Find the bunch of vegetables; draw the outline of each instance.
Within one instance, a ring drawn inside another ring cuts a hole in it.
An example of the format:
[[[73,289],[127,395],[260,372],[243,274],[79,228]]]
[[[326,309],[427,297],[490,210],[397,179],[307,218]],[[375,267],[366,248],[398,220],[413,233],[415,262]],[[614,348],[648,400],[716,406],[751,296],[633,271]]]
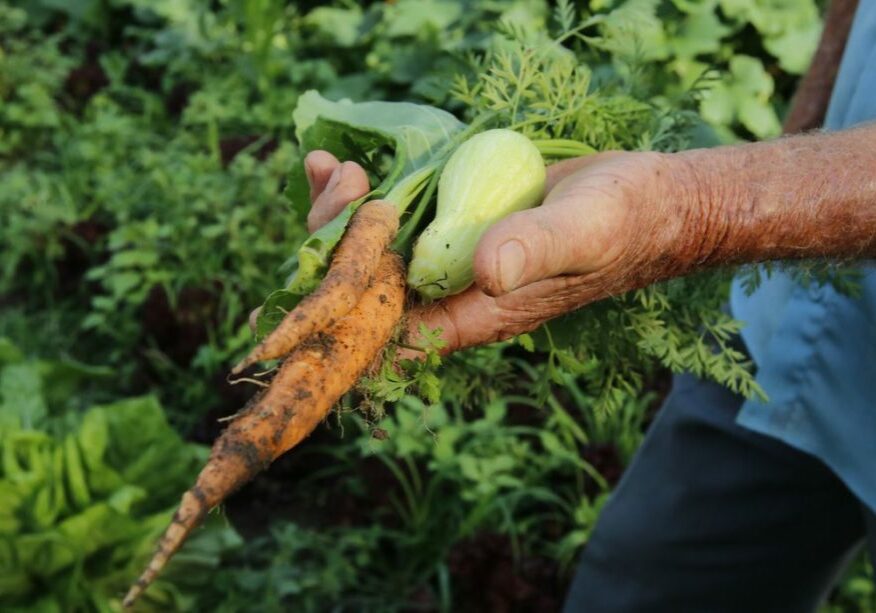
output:
[[[185,495],[152,560],[124,601],[132,604],[211,509],[283,453],[303,440],[366,372],[404,371],[414,360],[395,362],[395,345],[410,346],[401,325],[406,303],[429,301],[465,290],[472,282],[472,257],[482,232],[509,213],[537,205],[543,196],[546,160],[559,160],[617,146],[603,128],[594,134],[587,123],[595,112],[625,114],[629,133],[644,149],[677,146],[687,118],[682,112],[657,112],[647,104],[625,95],[596,97],[591,88],[591,72],[561,47],[546,47],[536,53],[521,40],[517,48],[497,52],[487,77],[474,84],[457,82],[458,98],[469,102],[471,119],[468,125],[442,109],[408,103],[329,101],[313,91],[301,95],[293,117],[302,152],[320,149],[360,162],[373,173],[378,187],[349,205],[337,217],[307,238],[287,265],[293,269],[285,288],[270,295],[258,314],[256,328],[262,342],[232,370],[236,375],[258,361],[282,359],[271,382],[234,418],[214,446],[211,456],[192,488]],[[751,394],[755,388],[739,354],[723,344],[736,328],[715,304],[715,309],[684,314],[676,326],[701,339],[706,326],[723,351],[649,356],[649,347],[642,346],[646,367],[658,356],[669,367],[712,367],[711,376]],[[290,179],[290,193],[302,188],[303,169]],[[633,315],[620,296],[615,305],[621,314]],[[675,306],[671,293],[663,290],[665,307]],[[598,45],[601,39],[585,36],[589,44]],[[583,362],[573,354],[571,361],[575,368]],[[716,362],[729,367],[725,372],[713,367]],[[418,348],[428,356],[430,347]]]
[[[386,106],[386,117],[411,114],[432,127],[432,140],[421,143],[422,167],[403,167],[398,178],[350,205],[327,232],[318,232],[308,240],[312,246],[318,239],[326,254],[333,250],[332,261],[317,289],[303,298],[232,372],[238,373],[257,361],[285,358],[269,385],[224,431],[194,486],[187,492],[150,565],[124,601],[130,605],[209,511],[276,458],[305,438],[370,366],[376,366],[387,343],[397,335],[405,304],[404,262],[390,247],[399,230],[399,217],[405,216],[400,236],[411,238],[423,210],[404,215],[409,204],[424,190],[423,206],[429,205],[429,186],[439,185],[435,217],[414,245],[408,285],[429,299],[465,290],[473,281],[472,260],[476,243],[488,226],[508,213],[538,204],[544,192],[545,167],[538,149],[527,138],[509,130],[491,130],[475,135],[454,149],[451,134],[470,135],[450,114],[404,103],[378,103]],[[392,245],[403,253],[411,246],[402,240]]]

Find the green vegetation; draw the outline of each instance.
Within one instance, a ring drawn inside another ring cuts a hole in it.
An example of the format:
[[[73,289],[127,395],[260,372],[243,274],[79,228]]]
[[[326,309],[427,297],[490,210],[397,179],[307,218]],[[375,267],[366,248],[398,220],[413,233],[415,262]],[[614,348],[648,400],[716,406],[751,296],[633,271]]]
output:
[[[88,395],[87,385],[98,386],[112,376],[111,370],[71,362],[27,361],[7,339],[0,339],[0,495],[5,503],[0,511],[0,603],[6,609],[57,611],[80,610],[110,610],[119,606],[119,595],[153,548],[154,539],[172,514],[178,491],[190,480],[206,457],[206,448],[183,442],[168,424],[155,397],[147,396],[80,408],[75,401]],[[240,538],[218,518],[202,531],[144,603],[144,610],[182,609],[210,584],[211,573],[217,568],[225,551],[240,545]]]
[[[251,344],[246,314],[272,293],[269,304],[286,309],[320,277],[337,224],[308,239],[301,153],[328,138],[344,157],[365,163],[376,190],[387,177],[411,177],[391,195],[409,200],[413,230],[428,219],[431,166],[410,147],[398,156],[405,134],[397,117],[355,113],[338,101],[401,100],[440,107],[447,132],[511,125],[541,144],[548,160],[574,155],[569,139],[593,149],[677,150],[690,146],[773,135],[820,25],[815,0],[592,0],[549,7],[543,0],[400,0],[390,3],[171,0],[0,3],[0,335],[12,339],[0,345],[0,498],[15,502],[0,512],[0,609],[111,610],[150,552],[156,534],[203,461],[204,448],[181,440],[208,442],[254,391],[225,381],[229,367]],[[384,370],[363,384],[366,406],[352,396],[311,440],[230,501],[226,513],[245,544],[219,516],[190,542],[144,606],[165,610],[316,610],[333,601],[342,610],[558,608],[569,569],[665,391],[666,371],[689,369],[754,394],[745,365],[727,342],[738,326],[721,312],[728,271],[670,282],[595,305],[528,336],[439,360],[432,350],[426,364],[410,363],[401,375]],[[832,611],[868,611],[876,607],[871,568],[862,560],[837,592]],[[298,252],[297,271],[281,265]]]

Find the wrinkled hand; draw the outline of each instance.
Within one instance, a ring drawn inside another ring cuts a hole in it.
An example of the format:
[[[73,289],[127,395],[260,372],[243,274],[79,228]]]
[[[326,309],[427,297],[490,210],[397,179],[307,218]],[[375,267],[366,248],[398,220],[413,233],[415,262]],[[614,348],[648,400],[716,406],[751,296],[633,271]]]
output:
[[[570,160],[549,166],[545,200],[540,207],[512,214],[490,228],[481,238],[474,257],[475,285],[463,292],[410,312],[409,329],[413,335],[421,322],[432,328],[440,327],[447,345],[446,352],[499,340],[533,330],[543,322],[594,301],[624,292],[682,272],[689,267],[682,240],[686,218],[684,174],[671,162],[671,156],[651,153],[607,153]],[[325,151],[312,151],[304,161],[310,185],[312,206],[307,221],[311,232],[329,221],[351,201],[369,192],[369,183],[363,168],[352,162],[341,162]]]

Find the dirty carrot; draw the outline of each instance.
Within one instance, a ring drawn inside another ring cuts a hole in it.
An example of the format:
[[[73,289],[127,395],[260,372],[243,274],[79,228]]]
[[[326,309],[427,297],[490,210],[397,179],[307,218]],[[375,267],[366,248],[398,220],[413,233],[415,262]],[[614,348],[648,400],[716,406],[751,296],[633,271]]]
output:
[[[352,387],[390,339],[402,315],[404,306],[404,268],[399,256],[386,251],[381,258],[372,282],[354,308],[331,326],[307,339],[285,361],[268,389],[231,423],[214,445],[209,459],[192,488],[185,493],[169,527],[159,541],[156,552],[146,569],[124,598],[124,606],[130,606],[154,579],[187,537],[209,511],[279,456],[303,440],[327,414],[335,403]]]
[[[356,305],[375,272],[382,254],[394,237],[398,229],[398,213],[396,207],[388,202],[373,201],[361,205],[354,214],[344,235],[335,252],[329,269],[319,288],[300,302],[295,309],[286,314],[281,323],[238,364],[231,371],[236,375],[253,363],[286,355],[307,337],[325,328],[346,314]]]

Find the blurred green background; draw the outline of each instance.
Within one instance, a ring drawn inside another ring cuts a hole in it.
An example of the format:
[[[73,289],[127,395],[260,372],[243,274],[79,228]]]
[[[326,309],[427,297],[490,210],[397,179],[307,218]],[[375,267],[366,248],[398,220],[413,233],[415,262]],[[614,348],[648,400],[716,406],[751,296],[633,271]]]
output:
[[[370,3],[257,0],[27,0],[0,3],[0,609],[36,611],[118,611],[119,599],[221,427],[217,419],[237,411],[253,390],[227,383],[227,368],[251,341],[246,314],[283,281],[278,268],[306,234],[301,213],[282,193],[286,176],[299,160],[291,114],[300,93],[315,88],[328,98],[408,100],[461,110],[448,85],[456,75],[471,76],[473,59],[514,32],[537,43],[564,15],[543,0],[402,0]],[[351,399],[301,447],[231,499],[187,547],[139,607],[143,610],[279,611],[296,610],[552,611],[560,608],[574,560],[667,389],[661,372],[609,413],[591,411],[594,399],[569,376],[557,376],[534,404],[525,373],[545,357],[504,345],[467,351],[445,364],[443,402],[430,406],[406,396],[377,424],[363,418]],[[813,0],[594,0],[562,4],[570,18],[626,10],[633,20],[634,81],[667,104],[695,88],[694,110],[702,120],[693,143],[716,143],[776,136],[796,83],[819,39],[822,6]],[[824,611],[876,611],[871,566],[856,561]],[[617,49],[589,57],[594,72],[616,70]]]

